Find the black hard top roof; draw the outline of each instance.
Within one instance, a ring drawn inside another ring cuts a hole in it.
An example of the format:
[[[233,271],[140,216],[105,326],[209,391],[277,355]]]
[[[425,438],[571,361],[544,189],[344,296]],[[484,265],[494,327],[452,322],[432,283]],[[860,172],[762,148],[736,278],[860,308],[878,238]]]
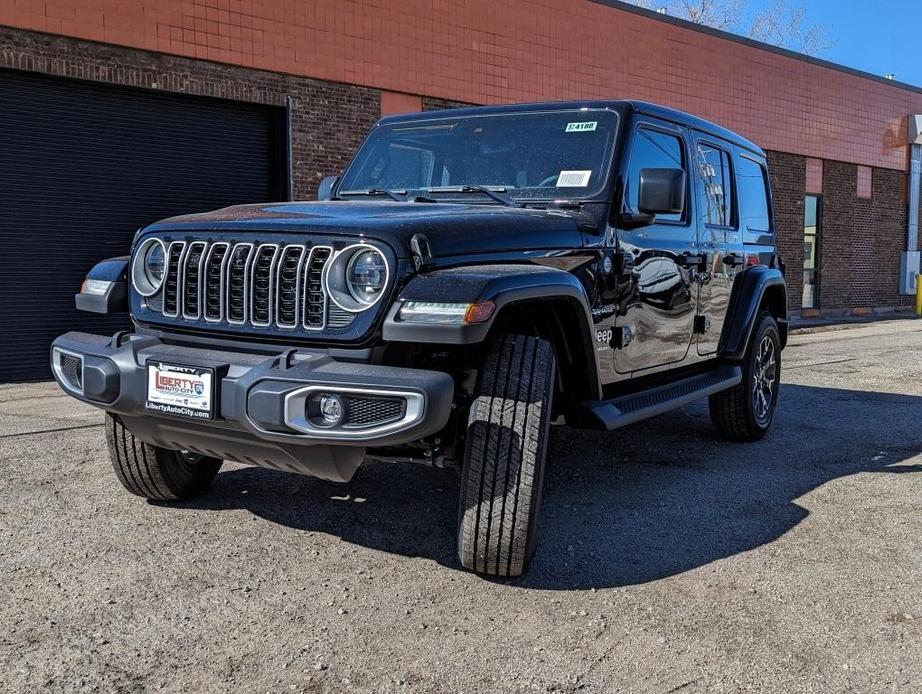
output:
[[[557,109],[604,108],[614,110],[623,115],[630,113],[639,113],[682,124],[725,140],[763,156],[764,152],[759,146],[734,132],[714,123],[682,111],[657,104],[636,100],[581,100],[577,101],[558,101],[467,107],[392,115],[383,118],[378,122],[385,123],[447,117],[494,113],[513,113]]]

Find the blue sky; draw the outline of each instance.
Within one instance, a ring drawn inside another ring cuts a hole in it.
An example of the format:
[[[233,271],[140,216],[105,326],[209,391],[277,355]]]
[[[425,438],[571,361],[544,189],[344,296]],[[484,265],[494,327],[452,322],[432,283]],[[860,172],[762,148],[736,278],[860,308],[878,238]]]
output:
[[[809,22],[825,26],[827,37],[834,45],[819,57],[878,75],[893,73],[897,80],[922,87],[922,31],[919,21],[922,11],[920,0],[889,0],[885,2],[858,0],[802,0]],[[755,1],[752,6],[761,5],[762,1]]]

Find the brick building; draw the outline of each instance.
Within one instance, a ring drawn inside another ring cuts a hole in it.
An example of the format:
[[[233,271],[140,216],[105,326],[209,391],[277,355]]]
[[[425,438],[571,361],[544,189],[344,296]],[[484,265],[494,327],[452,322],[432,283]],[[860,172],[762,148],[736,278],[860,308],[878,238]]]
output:
[[[48,244],[62,244],[69,252],[32,279],[32,302],[0,311],[0,327],[13,329],[19,359],[0,368],[0,380],[44,375],[46,339],[87,318],[74,316],[69,297],[94,259],[124,252],[135,228],[162,216],[238,202],[311,197],[321,177],[340,171],[371,124],[382,114],[474,104],[578,98],[639,98],[687,110],[739,132],[769,150],[779,244],[788,268],[792,312],[835,315],[909,308],[910,298],[899,294],[900,254],[907,246],[909,145],[908,117],[922,112],[922,90],[606,0],[467,0],[133,0],[2,0],[0,14],[0,151],[23,160],[0,168],[0,196],[6,195],[0,237],[8,251],[0,261],[0,281],[8,282]]]

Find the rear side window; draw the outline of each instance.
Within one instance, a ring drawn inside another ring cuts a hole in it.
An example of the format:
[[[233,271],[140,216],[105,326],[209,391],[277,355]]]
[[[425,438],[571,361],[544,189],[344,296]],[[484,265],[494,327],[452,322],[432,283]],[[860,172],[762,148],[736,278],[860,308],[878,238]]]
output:
[[[731,226],[733,221],[733,201],[730,157],[726,151],[705,143],[699,143],[696,150],[696,170],[698,178],[698,216],[705,224],[726,227]]]
[[[683,142],[678,136],[649,128],[640,127],[636,130],[631,153],[627,184],[627,202],[629,207],[636,212],[639,189],[640,170],[647,168],[681,168],[686,170]],[[657,214],[656,218],[657,222],[664,221],[682,222],[683,214]]]
[[[771,232],[771,223],[768,199],[767,177],[765,167],[759,163],[745,156],[740,156],[737,161],[737,182],[739,194],[741,223],[744,230]]]

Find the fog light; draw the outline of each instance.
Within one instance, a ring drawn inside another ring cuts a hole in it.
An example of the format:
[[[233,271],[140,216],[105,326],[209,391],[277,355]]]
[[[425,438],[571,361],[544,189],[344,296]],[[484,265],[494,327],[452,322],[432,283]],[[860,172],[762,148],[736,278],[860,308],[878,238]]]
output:
[[[307,403],[307,418],[317,426],[326,427],[332,427],[336,426],[342,422],[344,418],[345,408],[341,397],[335,394],[329,393],[316,393],[310,397]]]
[[[322,394],[320,397],[320,411],[324,420],[332,426],[337,424],[342,420],[344,411],[343,405],[340,397],[334,394]]]

